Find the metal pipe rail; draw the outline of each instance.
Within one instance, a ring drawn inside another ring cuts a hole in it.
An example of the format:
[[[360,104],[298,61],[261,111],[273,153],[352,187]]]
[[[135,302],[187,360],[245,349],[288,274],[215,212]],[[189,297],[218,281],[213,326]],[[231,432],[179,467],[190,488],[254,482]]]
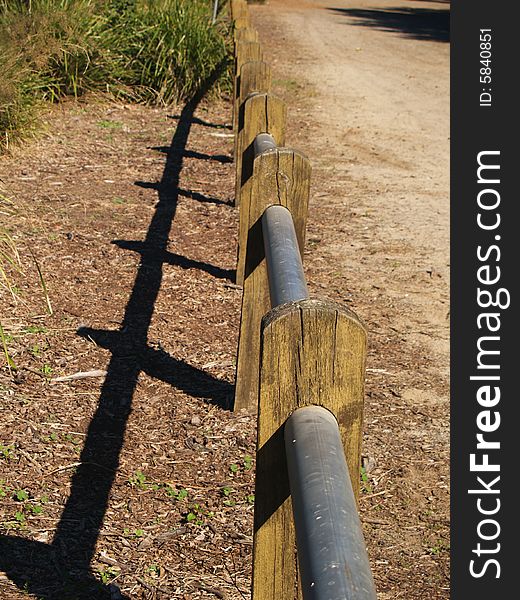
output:
[[[376,594],[338,424],[332,413],[321,406],[309,405],[293,412],[286,422],[284,431],[287,463],[297,543],[297,553],[304,600],[376,600]],[[273,308],[281,304],[307,299],[309,296],[291,213],[282,205],[272,205],[264,211],[261,221],[268,275],[271,304]],[[254,147],[270,146],[270,141],[264,139]]]
[[[304,600],[376,600],[376,594],[353,492],[337,422],[331,412],[320,406],[307,406],[294,411],[285,424],[284,432],[287,462],[297,543],[297,552]]]
[[[255,157],[264,152],[268,150],[273,150],[277,148],[276,143],[274,139],[270,134],[266,133],[260,133],[255,137],[254,142],[254,155]]]
[[[268,275],[271,304],[273,308],[281,304],[309,298],[302,262],[291,213],[284,207],[280,205],[269,206],[264,212],[261,221]]]

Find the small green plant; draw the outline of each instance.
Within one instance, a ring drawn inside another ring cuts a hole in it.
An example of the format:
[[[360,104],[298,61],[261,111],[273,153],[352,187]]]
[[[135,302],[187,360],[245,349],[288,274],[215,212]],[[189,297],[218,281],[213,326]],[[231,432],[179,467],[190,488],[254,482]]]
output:
[[[372,488],[370,484],[368,475],[366,471],[365,467],[361,467],[361,475],[362,487],[362,491],[366,493],[372,493]]]
[[[140,538],[144,535],[144,530],[142,529],[136,529],[132,530],[129,528],[124,528],[123,531],[123,535],[126,537],[131,539]]]
[[[253,459],[251,456],[247,455],[245,455],[243,460],[243,464],[244,468],[246,471],[251,470],[251,469],[253,465]]]
[[[15,490],[13,496],[16,501],[21,502],[28,500],[29,496],[28,494],[25,490],[21,489],[19,490]]]
[[[144,490],[147,488],[146,477],[142,472],[138,470],[135,474],[128,479],[129,482],[132,487],[137,487],[142,490]]]
[[[150,575],[154,577],[158,576],[159,574],[159,566],[156,564],[152,564],[145,569],[146,574]]]
[[[221,489],[221,493],[224,498],[225,496],[225,501],[224,499],[223,503],[225,506],[232,506],[236,505],[236,501],[230,496],[234,493],[234,490],[230,487],[226,486],[222,488]]]
[[[50,365],[46,364],[45,364],[41,367],[41,371],[46,377],[50,377],[52,375],[53,371],[52,367]]]
[[[99,575],[103,584],[107,584],[111,582],[119,573],[119,571],[114,567],[109,566],[103,569],[99,569],[98,572]]]
[[[198,526],[204,526],[207,520],[214,516],[213,512],[205,510],[201,505],[197,504],[193,504],[189,506],[189,511],[185,514],[184,519],[186,523],[191,524]]]
[[[176,489],[172,486],[168,484],[165,487],[166,495],[169,497],[174,499],[178,501],[182,501],[188,497],[188,492],[185,488],[181,488],[178,490]]]
[[[47,327],[31,325],[24,328],[22,331],[25,334],[30,334],[47,333],[48,331]]]
[[[120,129],[124,126],[121,122],[106,120],[101,120],[96,124],[100,127],[108,129]]]
[[[34,343],[30,349],[31,354],[35,357],[40,357],[41,353],[41,349],[38,343],[35,344]]]
[[[450,546],[446,542],[446,541],[442,539],[438,539],[428,550],[430,554],[434,555],[438,555],[446,551],[450,551]]]
[[[233,463],[229,465],[229,467],[230,471],[235,474],[239,471],[239,465],[235,463]]]
[[[0,498],[4,498],[5,497],[11,493],[11,490],[9,486],[6,486],[6,484],[4,480],[0,480]]]
[[[6,446],[2,444],[0,444],[0,458],[4,458],[4,459],[8,460],[12,458],[12,454],[14,450],[14,446],[10,445]]]

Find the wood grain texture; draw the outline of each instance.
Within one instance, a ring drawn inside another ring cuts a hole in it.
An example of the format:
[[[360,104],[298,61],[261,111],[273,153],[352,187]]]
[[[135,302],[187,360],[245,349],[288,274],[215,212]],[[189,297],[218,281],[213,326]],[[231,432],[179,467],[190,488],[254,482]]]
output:
[[[238,98],[240,93],[241,72],[243,64],[250,62],[262,61],[262,53],[261,46],[258,42],[250,41],[238,41],[235,45],[235,60],[233,102],[233,129],[236,138],[238,126],[238,112],[239,102]]]
[[[234,20],[241,17],[247,16],[249,15],[249,11],[246,0],[230,0],[230,7],[231,19]]]
[[[250,61],[242,65],[240,73],[238,94],[236,104],[237,110],[235,114],[237,122],[236,125],[234,142],[235,172],[235,178],[238,178],[239,147],[240,137],[240,132],[244,129],[245,123],[245,101],[252,93],[269,93],[271,86],[272,78],[270,66],[266,63],[262,61]],[[235,206],[239,204],[239,199],[235,193]]]
[[[240,114],[235,155],[236,168],[235,195],[235,205],[240,205],[241,192],[242,186],[251,180],[254,157],[253,143],[257,135],[261,133],[268,133],[272,135],[277,145],[282,147],[285,143],[285,136],[287,111],[285,103],[280,99],[270,94],[254,92],[246,97],[241,107],[242,115]],[[243,279],[243,272],[239,282],[237,279],[237,284],[242,285]]]
[[[291,212],[300,249],[300,254],[303,255],[310,185],[311,169],[309,160],[298,152],[285,148],[278,148],[263,153],[256,157],[253,164],[253,172],[250,183],[244,190],[239,236],[239,246],[242,250],[237,268],[243,278],[243,289],[235,390],[235,410],[246,408],[252,411],[257,409],[260,347],[260,328],[262,316],[270,309],[269,286],[261,226],[261,216],[268,206],[279,204],[285,207]]]
[[[354,491],[359,494],[364,384],[366,353],[366,331],[358,317],[344,306],[316,300],[305,300],[280,306],[267,313],[262,322],[262,350],[260,372],[255,502],[254,546],[253,551],[253,600],[272,600],[297,598],[299,585],[296,562],[295,537],[283,438],[283,424],[295,409],[312,404],[323,406],[337,417]]]
[[[258,31],[251,27],[235,27],[233,33],[234,41],[235,43],[244,42],[258,42]]]

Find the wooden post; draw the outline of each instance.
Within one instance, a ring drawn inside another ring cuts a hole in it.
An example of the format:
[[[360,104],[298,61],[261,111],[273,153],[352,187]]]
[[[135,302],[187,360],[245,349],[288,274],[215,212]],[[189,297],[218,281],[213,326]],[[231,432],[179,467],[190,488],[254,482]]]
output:
[[[298,152],[285,148],[277,148],[276,150],[264,152],[254,159],[252,181],[243,192],[243,201],[239,237],[239,247],[243,249],[241,269],[244,275],[240,329],[237,362],[234,410],[245,408],[252,411],[257,409],[260,356],[260,328],[262,316],[270,309],[269,287],[260,219],[265,209],[270,205],[279,204],[286,207],[292,215],[301,255],[303,253],[309,194],[311,169],[309,160]]]
[[[234,117],[235,117],[234,128],[235,133],[234,144],[234,156],[236,161],[239,150],[238,143],[240,131],[243,129],[245,121],[244,108],[244,103],[247,97],[254,92],[263,93],[269,93],[272,79],[270,66],[266,63],[262,61],[250,61],[242,65],[240,72]],[[238,199],[235,195],[235,205],[238,205]]]
[[[247,16],[249,12],[248,10],[247,3],[243,0],[231,0],[230,3],[231,14],[231,18],[234,20],[241,17]]]
[[[253,143],[257,135],[261,133],[268,133],[272,135],[277,145],[281,147],[285,144],[286,117],[287,111],[285,103],[277,97],[269,94],[256,92],[246,97],[240,108],[235,158],[236,166],[235,199],[235,205],[240,205],[243,186],[251,183],[251,177],[253,169],[254,153]],[[237,272],[236,284],[243,285],[243,269],[244,259],[238,261],[241,266]]]
[[[259,39],[257,30],[250,27],[236,27],[233,32],[234,40],[235,44],[242,42],[258,42]]]
[[[257,42],[240,41],[235,44],[235,72],[234,81],[233,104],[233,129],[236,138],[238,122],[238,97],[240,93],[241,74],[242,66],[246,63],[253,61],[262,61],[262,53],[260,44]]]
[[[236,169],[235,205],[242,205],[242,197],[251,199],[251,187],[253,183],[254,141],[257,135],[261,133],[268,133],[272,135],[278,147],[282,147],[285,143],[286,121],[286,105],[282,100],[270,94],[260,93],[253,93],[247,97],[242,106],[243,116],[243,127],[239,130],[237,138]],[[248,222],[248,211],[240,209],[240,218],[236,283],[243,286],[245,262],[245,244],[247,240]]]
[[[354,313],[342,305],[314,300],[304,300],[279,306],[270,311],[262,321],[262,346],[259,396],[253,561],[253,600],[273,600],[297,598],[299,584],[297,571],[295,537],[283,438],[283,426],[288,417],[298,408],[313,404],[325,407],[335,415],[338,422],[353,488],[357,497],[359,489],[364,384],[366,353],[366,330]]]

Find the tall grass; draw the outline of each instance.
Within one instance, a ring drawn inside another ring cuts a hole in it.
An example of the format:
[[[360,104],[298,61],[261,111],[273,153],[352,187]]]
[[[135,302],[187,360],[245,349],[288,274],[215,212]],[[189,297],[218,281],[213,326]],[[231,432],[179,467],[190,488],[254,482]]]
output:
[[[39,102],[56,101],[68,96],[78,97],[90,91],[101,91],[136,101],[167,103],[192,97],[210,74],[227,56],[225,29],[222,23],[212,24],[210,3],[206,0],[0,0],[0,146],[6,147],[17,134],[32,127]]]

